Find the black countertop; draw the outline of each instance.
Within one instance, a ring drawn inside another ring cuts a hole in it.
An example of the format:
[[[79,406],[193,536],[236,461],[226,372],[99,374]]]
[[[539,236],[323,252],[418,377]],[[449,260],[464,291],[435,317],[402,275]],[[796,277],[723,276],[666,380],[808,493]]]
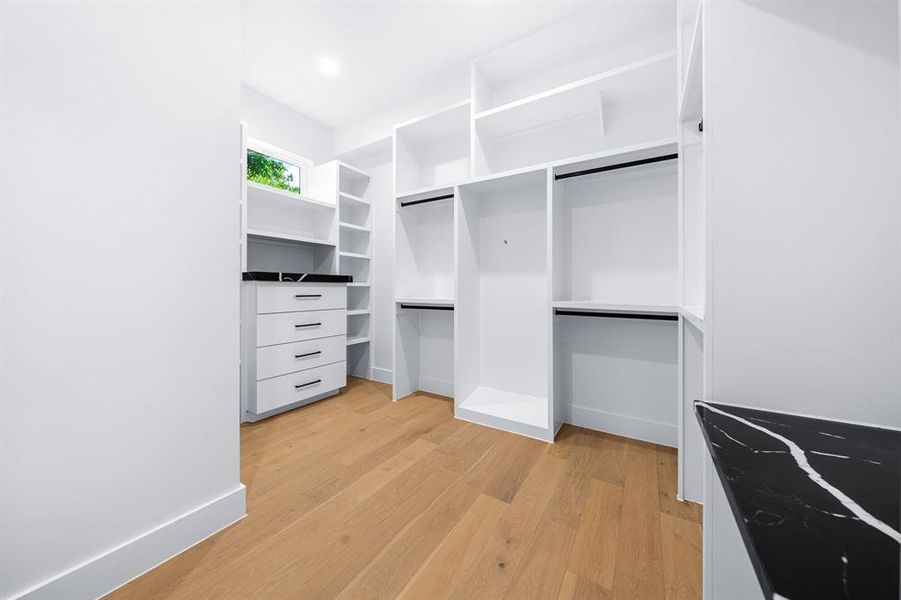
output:
[[[354,280],[351,275],[331,274],[303,273],[273,272],[256,271],[251,271],[242,273],[242,280],[247,281],[286,282],[298,283],[296,282],[313,283],[350,283]]]
[[[714,463],[765,596],[771,598],[831,600],[836,599],[898,600],[901,590],[901,431],[878,428],[710,403],[696,402],[697,415]]]

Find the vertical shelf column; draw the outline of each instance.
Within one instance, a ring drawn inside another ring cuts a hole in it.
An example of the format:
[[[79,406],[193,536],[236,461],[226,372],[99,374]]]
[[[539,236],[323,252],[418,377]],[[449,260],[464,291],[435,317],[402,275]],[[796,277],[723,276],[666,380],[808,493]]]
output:
[[[372,274],[372,211],[371,200],[367,198],[370,178],[368,174],[343,162],[337,161],[338,243],[337,261],[339,273],[351,275],[354,281],[348,285],[347,326],[347,374],[364,378],[371,378],[371,368],[372,296],[371,292]]]

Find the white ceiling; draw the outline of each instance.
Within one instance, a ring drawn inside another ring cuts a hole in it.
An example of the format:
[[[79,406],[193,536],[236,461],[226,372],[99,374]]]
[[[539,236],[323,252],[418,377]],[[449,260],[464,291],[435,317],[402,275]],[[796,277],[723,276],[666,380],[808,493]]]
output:
[[[549,23],[563,18],[591,3],[565,0],[524,1],[360,1],[301,1],[243,0],[243,50],[242,79],[251,87],[329,126],[342,126],[406,97],[419,81],[434,81],[441,73],[460,68],[472,58]],[[341,72],[333,78],[319,72],[318,61],[323,56],[336,58]]]

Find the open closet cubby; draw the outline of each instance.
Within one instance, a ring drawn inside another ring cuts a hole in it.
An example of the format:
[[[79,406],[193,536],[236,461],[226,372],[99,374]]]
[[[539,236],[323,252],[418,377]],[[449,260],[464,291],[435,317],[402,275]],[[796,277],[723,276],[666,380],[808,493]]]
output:
[[[553,206],[555,401],[564,422],[676,447],[679,373],[679,267],[678,176],[675,144],[663,144],[613,156],[601,161],[569,165],[554,171]]]
[[[454,306],[449,303],[431,300],[425,301],[396,302],[394,399],[400,399],[418,390],[450,397],[454,396]]]
[[[395,191],[397,195],[454,184],[470,177],[470,123],[471,111],[470,102],[466,100],[430,115],[395,127]]]
[[[395,208],[395,291],[396,308],[395,347],[395,400],[418,390],[449,396],[453,396],[454,291],[454,235],[455,195],[453,186],[423,192],[398,196]]]
[[[302,196],[253,182],[247,182],[247,231],[249,235],[335,246],[337,242],[335,234],[336,214],[335,205],[310,197]]]
[[[442,188],[429,193],[401,197],[397,199],[395,234],[395,287],[397,299],[418,301],[432,299],[452,302],[454,293],[454,192],[453,188]]]
[[[461,185],[459,191],[457,289],[455,338],[457,345],[455,379],[456,417],[545,440],[553,440],[549,399],[550,289],[548,254],[548,170],[539,170]]]

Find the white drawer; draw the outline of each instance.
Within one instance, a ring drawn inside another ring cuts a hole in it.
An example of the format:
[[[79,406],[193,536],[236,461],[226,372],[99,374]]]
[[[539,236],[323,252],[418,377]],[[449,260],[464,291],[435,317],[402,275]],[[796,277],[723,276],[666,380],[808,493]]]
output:
[[[256,368],[257,380],[269,378],[344,360],[346,356],[346,336],[337,336],[312,340],[264,347],[256,350],[257,363]]]
[[[254,412],[260,414],[298,402],[319,394],[335,390],[346,385],[346,361],[339,362],[264,380],[256,383],[256,405]]]
[[[337,309],[346,309],[346,284],[300,284],[274,283],[270,285],[258,284],[257,289],[257,314],[299,311]]]
[[[302,312],[265,314],[257,316],[257,347],[342,335],[346,335],[346,310],[326,310],[324,311],[308,311]]]

